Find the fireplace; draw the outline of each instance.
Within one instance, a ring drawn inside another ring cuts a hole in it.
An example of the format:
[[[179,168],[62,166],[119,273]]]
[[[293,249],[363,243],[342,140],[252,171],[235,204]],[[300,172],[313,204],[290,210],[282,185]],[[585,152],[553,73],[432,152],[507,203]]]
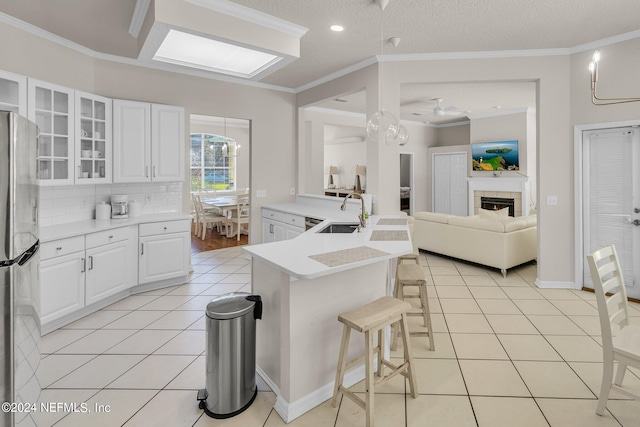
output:
[[[509,216],[514,217],[515,215],[515,207],[514,198],[484,197],[481,197],[481,208],[487,210],[499,210],[504,208],[508,208]]]

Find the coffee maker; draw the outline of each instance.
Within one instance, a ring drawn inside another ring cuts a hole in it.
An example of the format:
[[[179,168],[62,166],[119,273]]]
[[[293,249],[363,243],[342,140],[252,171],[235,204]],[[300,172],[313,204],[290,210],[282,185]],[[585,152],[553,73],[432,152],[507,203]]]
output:
[[[112,205],[111,214],[111,219],[119,219],[128,218],[128,195],[111,195],[111,207]]]

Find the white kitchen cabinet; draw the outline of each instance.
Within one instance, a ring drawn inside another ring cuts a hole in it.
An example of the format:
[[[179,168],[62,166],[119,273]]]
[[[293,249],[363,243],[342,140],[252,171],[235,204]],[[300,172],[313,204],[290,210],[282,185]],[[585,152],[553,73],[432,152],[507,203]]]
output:
[[[137,240],[137,226],[134,225],[43,243],[41,247],[41,266],[42,308],[41,321],[43,325],[58,319],[127,289],[137,284],[137,260],[136,256]]]
[[[4,71],[0,71],[0,110],[12,111],[24,116],[27,116],[27,78],[23,76]]]
[[[184,134],[184,109],[180,107],[164,105],[151,104],[151,154],[152,162],[151,177],[153,182],[172,182],[184,180],[184,155],[185,151]]]
[[[262,242],[266,243],[291,239],[305,232],[305,218],[301,216],[273,210],[266,208],[262,208]]]
[[[287,225],[285,229],[285,239],[288,240],[292,239],[305,232],[305,229],[300,227],[295,226]]]
[[[28,118],[38,125],[40,132],[39,136],[38,165],[38,181],[40,185],[72,185],[74,181],[73,169],[74,163],[74,90],[68,88],[28,78]]]
[[[97,302],[107,297],[129,288],[132,284],[127,281],[127,269],[123,267],[127,264],[127,241],[125,241],[102,246],[97,248],[87,249],[86,254],[87,263],[86,276],[86,284],[85,301],[87,305]]]
[[[184,180],[184,109],[180,107],[169,106],[122,100],[113,100],[113,182],[150,182],[179,181]]]
[[[284,240],[286,239],[286,235],[285,224],[280,222],[268,219],[262,219],[262,243],[267,243]]]
[[[139,226],[139,240],[140,244],[139,261],[139,272],[138,283],[142,284],[160,281],[188,275],[190,268],[190,220],[178,220],[144,224]]]
[[[76,91],[75,96],[75,183],[80,184],[95,184],[112,182],[112,100],[104,97],[87,93]]]
[[[86,262],[84,248],[84,236],[79,237],[44,243],[42,245],[40,270],[41,284],[41,323],[45,324],[85,307],[85,282]]]

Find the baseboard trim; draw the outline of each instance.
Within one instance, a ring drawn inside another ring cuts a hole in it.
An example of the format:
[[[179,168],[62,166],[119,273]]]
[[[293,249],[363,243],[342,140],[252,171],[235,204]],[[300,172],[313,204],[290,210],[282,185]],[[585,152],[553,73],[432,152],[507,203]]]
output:
[[[535,279],[535,284],[538,288],[549,289],[574,289],[578,290],[582,288],[574,282],[568,281],[543,281],[539,279]]]
[[[287,402],[277,390],[277,386],[273,391],[277,394],[276,402],[274,408],[285,423],[289,423],[302,415],[333,397],[334,381],[333,381],[293,402]],[[351,370],[345,374],[344,383],[345,387],[350,387],[358,382],[362,381],[365,377],[364,364]],[[257,370],[260,375],[270,387],[273,383],[258,367]]]

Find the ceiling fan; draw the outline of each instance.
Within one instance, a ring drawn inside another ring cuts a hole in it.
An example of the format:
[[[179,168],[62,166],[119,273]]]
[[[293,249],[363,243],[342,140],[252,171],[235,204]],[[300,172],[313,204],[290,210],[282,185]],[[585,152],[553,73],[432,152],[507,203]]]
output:
[[[461,112],[453,111],[458,108],[454,106],[442,107],[441,103],[444,101],[442,98],[434,98],[430,100],[436,102],[436,106],[431,110],[422,109],[418,109],[418,111],[430,111],[432,115],[439,117],[446,116],[457,116],[461,114]]]
[[[447,108],[440,106],[443,101],[443,99],[441,98],[435,98],[431,101],[435,101],[437,105],[434,108],[432,114],[435,116],[443,116],[447,115],[456,116],[460,115],[462,113],[455,111],[458,108],[454,106],[445,107]]]

